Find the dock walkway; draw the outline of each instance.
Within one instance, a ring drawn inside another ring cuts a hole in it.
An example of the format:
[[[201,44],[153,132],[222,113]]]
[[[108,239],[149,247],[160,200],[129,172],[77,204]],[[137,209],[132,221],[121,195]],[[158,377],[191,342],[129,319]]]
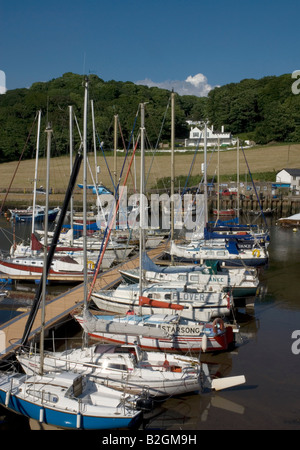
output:
[[[50,301],[46,303],[45,330],[49,329],[65,319],[75,308],[83,305],[84,297],[84,285],[80,284]],[[29,312],[25,312],[8,322],[0,326],[0,360],[6,358],[20,346]],[[137,255],[126,262],[108,270],[98,275],[94,290],[109,289],[121,281],[120,269],[132,269],[139,266],[139,256]],[[162,243],[157,247],[148,251],[148,255],[151,259],[155,259],[162,255],[166,247],[166,243]],[[41,311],[39,309],[30,334],[29,340],[40,331],[41,321]]]

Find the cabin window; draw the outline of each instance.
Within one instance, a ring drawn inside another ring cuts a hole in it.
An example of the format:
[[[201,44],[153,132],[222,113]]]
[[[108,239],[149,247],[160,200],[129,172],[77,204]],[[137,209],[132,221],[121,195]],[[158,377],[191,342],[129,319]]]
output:
[[[104,367],[108,369],[114,369],[123,371],[127,371],[127,366],[124,364],[110,363],[109,362],[106,366],[105,363],[103,363]]]
[[[198,282],[198,276],[196,275],[191,275],[190,277],[190,281]]]

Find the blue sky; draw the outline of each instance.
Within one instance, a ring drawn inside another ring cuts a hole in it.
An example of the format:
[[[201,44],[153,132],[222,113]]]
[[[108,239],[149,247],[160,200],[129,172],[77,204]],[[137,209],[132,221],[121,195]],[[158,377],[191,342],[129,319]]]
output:
[[[260,78],[270,75],[280,75],[300,69],[299,35],[300,0],[213,0],[59,0],[0,0],[0,36],[1,40],[0,69],[5,73],[7,89],[30,87],[35,81],[46,81],[61,76],[64,72],[85,73],[94,73],[104,80],[129,81],[169,88],[183,94],[206,95],[212,87],[242,80],[246,78]],[[0,71],[0,90],[3,78]]]

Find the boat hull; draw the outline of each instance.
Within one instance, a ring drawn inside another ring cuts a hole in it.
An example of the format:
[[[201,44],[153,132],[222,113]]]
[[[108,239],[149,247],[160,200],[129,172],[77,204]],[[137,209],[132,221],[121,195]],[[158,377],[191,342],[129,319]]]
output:
[[[168,352],[182,352],[184,353],[190,351],[195,352],[199,352],[203,351],[204,342],[202,337],[183,337],[172,339],[160,339],[148,337],[135,336],[120,334],[115,334],[95,332],[89,332],[89,336],[95,339],[105,340],[107,342],[118,344],[133,344],[137,342],[143,350],[154,351],[156,350]],[[206,345],[206,352],[225,351],[233,340],[226,335],[213,338],[208,338]]]
[[[23,393],[15,393],[13,389],[10,393],[11,385],[11,377],[4,377],[8,379],[3,381],[3,375],[0,381],[0,404],[12,411],[16,413],[52,426],[65,429],[99,430],[121,428],[129,428],[135,425],[138,420],[141,413],[137,411],[135,414],[126,416],[120,414],[113,417],[110,414],[106,415],[97,416],[97,408],[94,409],[94,413],[89,414],[85,414],[84,411],[80,412],[72,410],[61,410],[56,406],[47,406],[46,402],[29,400],[25,398]]]
[[[92,320],[90,315],[75,315],[75,318],[87,334],[94,338],[117,344],[138,344],[142,349],[150,351],[155,350],[170,352],[185,352],[190,351],[194,352],[205,351],[210,352],[227,350],[230,345],[234,343],[235,339],[232,326],[225,326],[222,331],[214,332],[214,324],[205,324],[208,332],[203,332],[203,325],[196,322],[191,325],[179,325],[162,322],[159,328],[152,327],[147,331],[147,322],[140,322],[133,316],[128,316],[125,322],[111,316],[93,316]],[[124,332],[118,332],[124,323]]]

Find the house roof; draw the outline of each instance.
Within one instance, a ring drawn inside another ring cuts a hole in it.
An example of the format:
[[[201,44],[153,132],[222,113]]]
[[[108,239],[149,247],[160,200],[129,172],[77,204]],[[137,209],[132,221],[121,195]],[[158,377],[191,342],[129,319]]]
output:
[[[294,168],[291,169],[287,168],[285,168],[281,170],[284,170],[292,176],[300,176],[300,169]]]

